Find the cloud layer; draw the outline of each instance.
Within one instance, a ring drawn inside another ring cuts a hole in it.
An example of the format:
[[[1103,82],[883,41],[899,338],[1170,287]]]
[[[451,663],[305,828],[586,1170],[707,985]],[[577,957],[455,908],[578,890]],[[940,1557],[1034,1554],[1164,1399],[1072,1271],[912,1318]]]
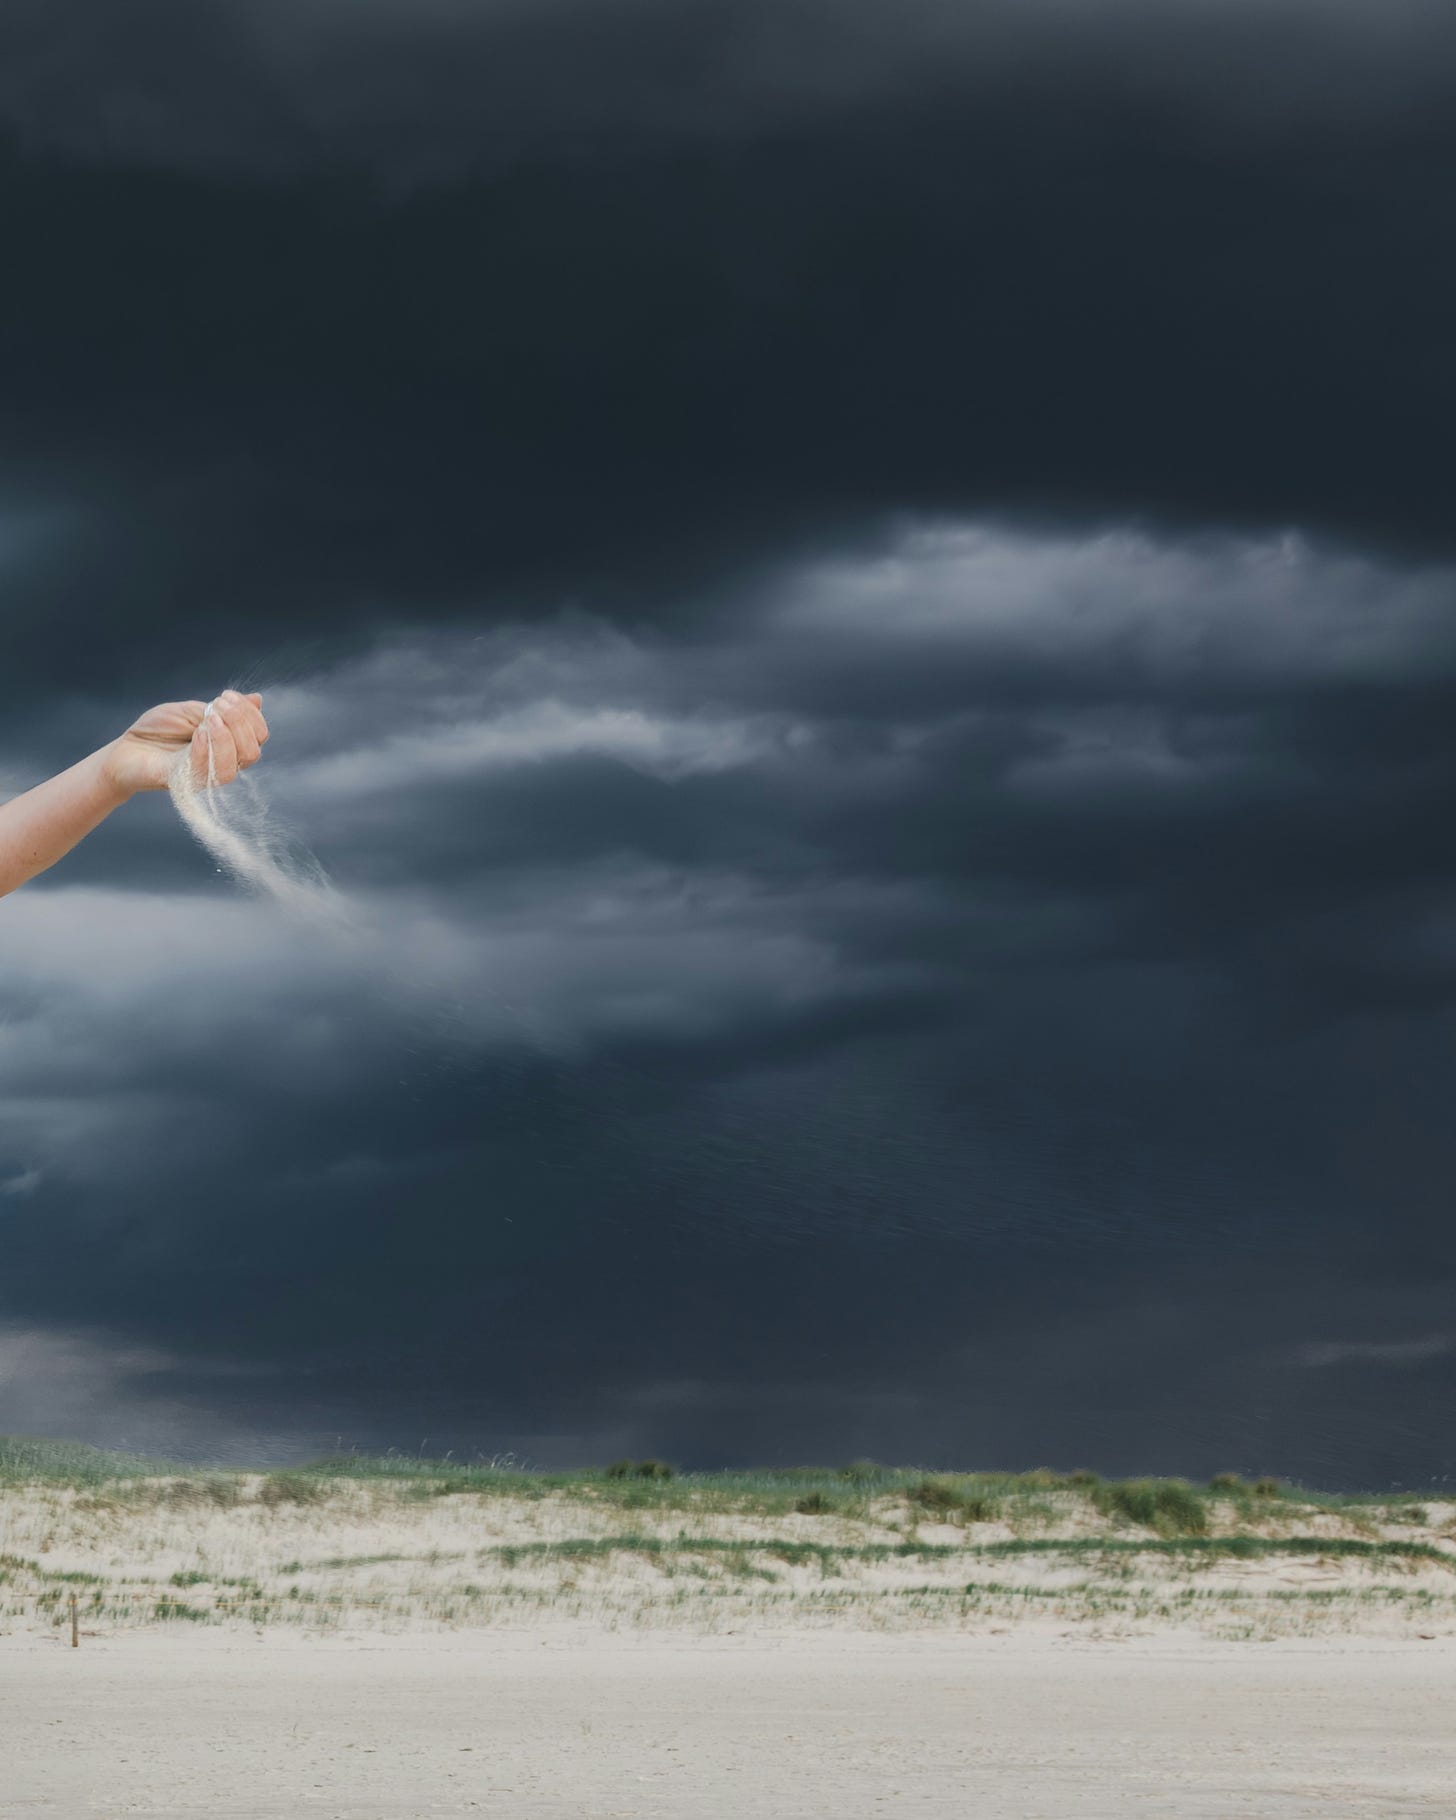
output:
[[[0,32],[0,215],[11,271],[0,350],[0,525],[11,634],[4,689],[21,703],[62,675],[154,677],[186,655],[310,667],[400,621],[586,610],[670,622],[702,610],[755,566],[880,536],[896,514],[1016,513],[1039,520],[1312,531],[1385,549],[1451,555],[1443,457],[1456,277],[1435,236],[1452,155],[1453,27],[1446,7],[938,5],[646,4],[341,9],[155,4],[126,13],[72,2],[11,9]]]
[[[29,1332],[69,1324],[165,1355],[170,1432],[201,1446],[200,1395],[228,1436],[394,1438],[422,1407],[457,1442],[560,1458],[655,1437],[701,1459],[761,1445],[1037,1458],[1085,1453],[1042,1365],[1000,1385],[994,1410],[970,1390],[991,1354],[1058,1333],[1059,1370],[1104,1384],[1078,1418],[1106,1457],[1202,1465],[1219,1456],[1344,1477],[1399,1470],[1372,1409],[1337,1443],[1307,1367],[1400,1361],[1430,1392],[1407,1412],[1407,1443],[1435,1471],[1450,1349],[1409,1342],[1402,1322],[1431,1324],[1450,1136],[1443,1105],[1456,953],[1443,842],[1456,774],[1440,733],[1456,683],[1445,568],[1387,566],[1299,540],[1043,534],[944,520],[759,576],[707,618],[631,630],[578,612],[470,631],[419,628],[271,691],[270,801],[325,862],[353,908],[347,933],[295,925],[211,876],[161,804],[138,804],[45,884],[7,903],[0,1143],[9,1265],[3,1312]],[[1138,1401],[1151,1346],[1188,1360],[1195,1379],[1174,1409]],[[1256,1391],[1264,1415],[1245,1432],[1228,1407]],[[1362,1317],[1347,1286],[1363,1273],[1378,1284]]]
[[[1441,233],[1456,155],[1456,23],[1435,0],[841,5],[802,0],[307,4],[48,1],[0,20],[0,579],[6,616],[0,779],[16,789],[107,736],[152,698],[262,685],[277,733],[262,772],[275,813],[320,855],[354,909],[346,930],[295,927],[218,879],[161,802],[138,803],[0,915],[0,1419],[287,1454],[327,1437],[582,1457],[641,1449],[692,1461],[850,1454],[1199,1471],[1245,1465],[1351,1483],[1448,1472],[1450,1225],[1456,555],[1446,483],[1456,279]]]

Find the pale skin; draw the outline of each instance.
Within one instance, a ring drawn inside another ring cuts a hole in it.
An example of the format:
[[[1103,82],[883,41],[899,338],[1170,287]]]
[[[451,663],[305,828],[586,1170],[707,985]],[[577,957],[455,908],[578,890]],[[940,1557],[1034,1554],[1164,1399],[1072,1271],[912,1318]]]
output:
[[[269,735],[259,696],[228,690],[211,702],[193,701],[164,703],[149,710],[121,735],[55,777],[0,805],[0,895],[6,895],[62,858],[111,813],[139,792],[164,789],[178,756],[190,748],[194,779],[201,786],[211,780],[223,785],[256,762]],[[213,751],[209,773],[209,742]]]

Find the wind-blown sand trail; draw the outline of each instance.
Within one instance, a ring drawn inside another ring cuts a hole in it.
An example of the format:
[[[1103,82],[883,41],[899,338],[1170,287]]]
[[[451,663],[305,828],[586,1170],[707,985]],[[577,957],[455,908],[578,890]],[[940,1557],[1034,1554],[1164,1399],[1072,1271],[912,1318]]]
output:
[[[1090,1475],[930,1475],[874,1469],[647,1480],[350,1461],[292,1473],[190,1473],[48,1455],[0,1441],[0,1819],[145,1815],[412,1820],[470,1813],[614,1820],[931,1815],[966,1820],[1125,1820],[1128,1813],[1232,1820],[1456,1815],[1456,1505],[1401,1497],[1325,1498],[1266,1483],[1103,1482]]]

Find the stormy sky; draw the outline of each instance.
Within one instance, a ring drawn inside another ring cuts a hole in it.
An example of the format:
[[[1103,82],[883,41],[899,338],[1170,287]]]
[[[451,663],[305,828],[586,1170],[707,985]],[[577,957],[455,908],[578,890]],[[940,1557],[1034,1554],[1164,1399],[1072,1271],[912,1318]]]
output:
[[[0,787],[15,791],[105,740],[156,699],[259,687],[275,731],[258,783],[348,902],[347,929],[301,926],[219,878],[162,801],[135,802],[53,873],[0,904],[0,1427],[229,1460],[298,1458],[341,1443],[577,1463],[652,1452],[687,1466],[882,1458],[937,1466],[1278,1471],[1328,1485],[1420,1485],[1456,1472],[1449,1412],[1456,1387],[1456,514],[1451,510],[1456,398],[1456,15],[1445,0],[174,0],[11,0],[0,17]]]

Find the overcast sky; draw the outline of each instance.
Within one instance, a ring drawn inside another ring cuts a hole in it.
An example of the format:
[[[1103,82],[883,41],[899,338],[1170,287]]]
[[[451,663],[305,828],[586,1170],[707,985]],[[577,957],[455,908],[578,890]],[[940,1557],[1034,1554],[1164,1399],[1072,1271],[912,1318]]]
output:
[[[1276,1471],[1327,1484],[1418,1485],[1456,1472],[1449,1414],[1456,1383],[1456,517],[1451,508],[1456,385],[1456,17],[1446,0],[1007,0],[137,0],[13,0],[0,19],[0,711],[0,787],[16,790],[109,737],[156,698],[260,687],[275,731],[258,784],[347,900],[348,928],[299,926],[216,875],[162,800],[135,803],[53,873],[0,905],[0,1426],[214,1458],[282,1460],[343,1444],[516,1453],[548,1466],[654,1452],[686,1466],[879,1458],[947,1466]]]

